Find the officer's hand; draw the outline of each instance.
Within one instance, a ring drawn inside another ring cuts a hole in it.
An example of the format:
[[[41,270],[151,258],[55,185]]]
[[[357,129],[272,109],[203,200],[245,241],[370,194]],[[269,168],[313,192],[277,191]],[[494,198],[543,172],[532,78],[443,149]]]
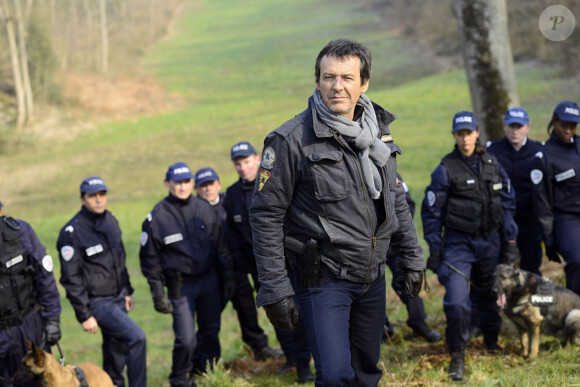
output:
[[[225,279],[223,283],[223,302],[227,302],[227,301],[232,299],[232,298],[235,294],[237,288],[236,283],[234,279]]]
[[[430,256],[428,257],[426,265],[428,269],[437,274],[439,267],[441,263],[440,250],[430,251]]]
[[[558,253],[558,247],[553,237],[551,236],[550,236],[546,239],[545,244],[545,253],[549,260],[554,262],[561,263],[561,258]]]
[[[169,299],[164,295],[163,296],[155,297],[153,299],[154,303],[154,307],[156,311],[161,313],[168,314],[173,312],[173,307]]]
[[[299,319],[299,309],[291,295],[272,304],[264,305],[267,316],[270,321],[276,328],[289,331],[294,331]]]
[[[412,298],[416,297],[419,293],[421,289],[423,281],[423,272],[407,269],[403,269],[401,275],[397,279],[395,286],[395,290],[398,296],[402,298]]]
[[[43,340],[47,345],[52,346],[56,344],[61,338],[61,332],[59,324],[59,320],[53,318],[47,320],[45,324],[43,333],[44,337]]]
[[[501,258],[501,262],[506,264],[515,265],[519,266],[521,256],[516,242],[514,241],[509,241],[502,245]]]

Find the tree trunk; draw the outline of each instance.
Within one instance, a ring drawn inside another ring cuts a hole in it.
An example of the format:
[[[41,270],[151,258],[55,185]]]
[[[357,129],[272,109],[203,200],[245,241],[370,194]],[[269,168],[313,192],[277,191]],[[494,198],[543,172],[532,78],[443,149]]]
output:
[[[101,38],[101,72],[105,75],[108,71],[108,61],[109,47],[107,25],[106,4],[106,0],[100,0],[100,16]]]
[[[507,26],[507,13],[505,0],[455,0],[454,4],[460,30],[463,36],[465,65],[467,73],[474,112],[478,119],[480,130],[480,137],[483,142],[489,139],[495,139],[503,137],[503,117],[508,107],[519,106],[519,98],[517,90],[513,61]]]
[[[17,108],[16,127],[22,127],[26,118],[25,96],[22,81],[21,69],[19,61],[19,57],[14,28],[14,24],[8,8],[6,0],[2,0],[0,7],[1,16],[5,23],[10,52],[15,91],[17,102]]]
[[[16,22],[19,39],[18,38],[19,43],[18,47],[20,59],[20,63],[22,72],[22,78],[27,112],[26,119],[27,122],[33,118],[34,112],[33,96],[28,65],[28,57],[26,47],[27,38],[19,2],[19,0],[13,0],[16,18]]]

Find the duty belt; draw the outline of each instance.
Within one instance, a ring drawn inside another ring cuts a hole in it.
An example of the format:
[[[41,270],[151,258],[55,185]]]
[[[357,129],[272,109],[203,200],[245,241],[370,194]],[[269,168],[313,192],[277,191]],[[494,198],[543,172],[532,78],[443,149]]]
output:
[[[0,320],[0,330],[4,330],[14,326],[20,325],[22,323],[22,319],[18,318],[19,317],[16,317],[7,319],[4,320]]]

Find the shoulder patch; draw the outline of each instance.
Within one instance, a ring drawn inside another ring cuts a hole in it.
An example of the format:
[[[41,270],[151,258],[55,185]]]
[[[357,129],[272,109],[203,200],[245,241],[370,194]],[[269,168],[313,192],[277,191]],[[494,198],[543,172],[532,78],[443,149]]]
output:
[[[258,191],[261,191],[266,183],[269,179],[271,176],[271,172],[265,169],[260,169],[259,176],[259,182]]]
[[[148,234],[146,232],[142,232],[140,236],[140,242],[141,246],[145,246],[148,240]]]
[[[275,151],[274,151],[272,147],[269,146],[264,149],[262,157],[261,166],[266,169],[270,169],[273,167],[276,157]]]
[[[543,173],[541,170],[537,169],[533,169],[530,173],[530,176],[533,183],[537,185],[538,184],[542,181],[543,177]]]
[[[52,272],[53,270],[53,261],[51,256],[49,255],[45,255],[42,260],[42,265],[44,269],[48,272]]]
[[[71,246],[63,246],[60,252],[62,257],[65,261],[69,261],[73,258],[74,254],[74,248]]]
[[[429,206],[431,207],[435,204],[436,198],[435,192],[429,191],[427,193],[427,201]]]

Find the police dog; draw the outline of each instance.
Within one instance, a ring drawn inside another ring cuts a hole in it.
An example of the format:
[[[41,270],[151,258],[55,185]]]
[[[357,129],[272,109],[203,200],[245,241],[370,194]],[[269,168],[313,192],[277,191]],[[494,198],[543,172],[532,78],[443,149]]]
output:
[[[114,387],[111,379],[108,374],[96,365],[92,363],[82,363],[76,367],[82,370],[80,380],[77,376],[78,372],[73,365],[61,366],[59,363],[52,355],[42,350],[32,342],[27,341],[28,351],[22,361],[27,372],[31,373],[40,386],[47,387],[81,387],[85,386],[94,387]]]
[[[540,333],[551,335],[559,339],[563,346],[569,342],[580,346],[580,297],[570,290],[555,285],[550,281],[532,273],[506,264],[499,264],[496,268],[494,275],[493,293],[498,296],[497,304],[514,323],[518,329],[524,357],[535,358],[539,352]]]

